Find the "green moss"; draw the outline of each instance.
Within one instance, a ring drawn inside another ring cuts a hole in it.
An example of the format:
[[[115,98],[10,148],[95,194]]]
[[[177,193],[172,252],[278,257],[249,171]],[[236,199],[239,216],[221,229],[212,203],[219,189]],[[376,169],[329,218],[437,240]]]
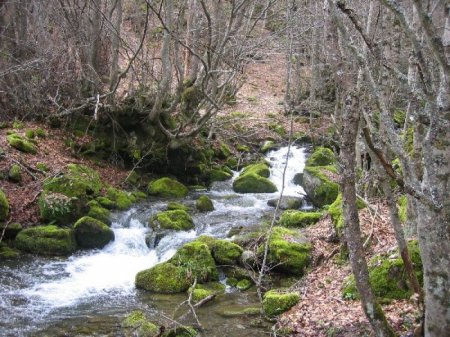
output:
[[[403,195],[398,198],[398,201],[397,206],[400,220],[404,225],[407,221],[407,207],[408,203],[407,196],[405,195]]]
[[[319,147],[315,149],[315,150],[307,160],[306,162],[306,166],[322,166],[333,165],[336,163],[336,159],[334,154],[332,150],[328,148],[323,147]]]
[[[135,199],[130,193],[111,187],[110,186],[107,190],[107,198],[113,202],[114,204],[114,208],[117,209],[122,210],[126,210],[130,208],[135,200]]]
[[[69,223],[75,219],[79,213],[77,207],[76,199],[68,197],[61,193],[43,192],[40,196],[38,200],[38,205],[41,219],[45,221],[51,222],[55,222],[64,225]]]
[[[307,166],[304,170],[304,178],[305,190],[308,194],[308,197],[312,200],[314,205],[318,207],[323,207],[324,205],[328,205],[334,202],[339,192],[339,185],[329,179],[321,170],[327,170],[335,173],[335,168],[328,166],[321,166],[313,167]],[[307,181],[311,180],[311,178],[320,181],[317,185],[310,187]]]
[[[240,193],[272,193],[277,191],[277,187],[268,179],[254,173],[248,173],[243,175],[241,174],[233,183],[233,191]]]
[[[114,239],[114,232],[104,223],[98,220],[88,216],[84,216],[75,223],[74,228],[75,236],[77,243],[80,247],[87,248],[102,248],[111,241],[115,240]]]
[[[212,247],[212,254],[217,264],[224,265],[234,265],[238,263],[241,255],[242,255],[243,249],[238,245],[229,241],[223,240],[215,240]]]
[[[178,197],[176,198],[185,197],[188,193],[187,187],[175,180],[165,177],[152,182],[148,185],[148,192],[150,195],[154,195],[162,197]]]
[[[394,114],[393,119],[395,124],[399,127],[403,127],[403,126],[405,122],[406,116],[406,112],[405,110],[397,109],[394,112]]]
[[[198,282],[204,282],[218,280],[218,272],[216,268],[214,259],[208,246],[201,242],[196,241],[185,244],[182,248],[180,248],[177,252],[169,261],[169,262],[186,270],[191,279],[197,278]]]
[[[9,214],[9,203],[7,198],[5,194],[1,188],[0,191],[0,221],[3,221],[7,219]]]
[[[122,325],[124,327],[128,327],[135,328],[139,326],[144,322],[146,321],[146,318],[144,312],[140,310],[136,310],[132,312],[123,320]]]
[[[244,291],[249,289],[253,284],[250,280],[246,279],[241,279],[243,280],[238,281],[236,285],[236,289],[237,287],[240,291]]]
[[[191,327],[179,326],[177,327],[164,332],[161,337],[194,337],[198,336],[198,335],[197,331],[193,328]]]
[[[280,225],[287,227],[303,227],[308,226],[314,224],[319,221],[323,214],[319,212],[307,212],[291,210],[287,210],[282,213],[280,220]]]
[[[116,208],[116,203],[109,199],[109,198],[102,196],[98,197],[97,196],[96,200],[101,206],[107,209],[111,210]]]
[[[229,158],[227,157],[231,156],[232,152],[228,145],[222,142],[220,144],[220,157],[224,159]]]
[[[139,201],[147,199],[147,194],[145,192],[139,191],[134,191],[130,193],[132,194],[132,195],[136,201]]]
[[[1,242],[0,243],[0,260],[15,259],[19,257],[20,256],[20,252],[17,250],[9,247]]]
[[[269,249],[268,260],[270,264],[276,266],[275,268],[281,272],[293,275],[302,275],[307,265],[309,264],[311,251],[311,244],[307,242],[298,232],[281,227],[274,227],[269,242]],[[258,248],[258,253],[263,253],[263,244]]]
[[[12,127],[15,129],[20,130],[24,128],[24,123],[20,121],[16,120],[13,123]]]
[[[232,174],[223,169],[213,168],[208,173],[208,179],[210,183],[217,181],[224,181],[228,180],[232,178]]]
[[[414,152],[414,128],[412,127],[408,127],[405,132],[402,132],[403,147],[406,152],[410,155],[412,155]]]
[[[29,129],[25,131],[25,136],[30,139],[34,139],[36,136],[36,134],[34,130],[33,129]]]
[[[36,136],[40,138],[45,138],[47,135],[45,131],[41,128],[37,128],[35,131]]]
[[[249,147],[246,145],[245,145],[240,144],[236,146],[236,149],[240,152],[244,152],[248,153],[251,152]]]
[[[16,164],[12,164],[10,168],[8,174],[8,178],[13,182],[17,183],[21,181],[22,179],[22,171],[20,166]]]
[[[228,306],[224,309],[217,312],[220,316],[227,318],[238,317],[253,316],[260,315],[261,313],[261,308],[257,306],[244,306],[240,305],[238,306]]]
[[[62,175],[48,179],[44,183],[44,190],[63,194],[69,197],[75,197],[81,199],[85,199],[98,195],[103,185],[100,179],[98,172],[85,166],[76,164],[69,164],[66,169],[66,173]]]
[[[204,195],[203,195],[199,197],[196,202],[196,208],[201,212],[207,212],[212,211],[214,210],[214,206],[212,201],[208,196]]]
[[[132,170],[128,176],[127,175],[126,182],[129,184],[133,186],[138,186],[141,179],[140,175],[134,170],[133,171]]]
[[[60,228],[56,226],[50,225],[48,226],[39,226],[25,229],[20,232],[15,239],[15,244],[18,249],[35,254],[46,255],[68,255],[75,251],[76,247],[76,241],[72,230],[67,228]]]
[[[271,290],[264,294],[263,304],[263,308],[266,315],[270,317],[278,315],[288,310],[299,302],[300,298],[298,293],[289,292],[285,292],[277,290]]]
[[[155,229],[159,229],[182,230],[189,230],[194,228],[193,220],[189,214],[186,211],[178,209],[180,210],[175,210],[165,211],[158,213],[152,217],[149,222],[151,226]]]
[[[267,141],[265,141],[261,148],[261,152],[265,154],[276,147],[276,145],[273,141],[269,140]]]
[[[140,310],[136,310],[132,312],[123,320],[122,325],[125,329],[129,328],[133,329],[133,336],[144,337],[155,337],[159,332],[159,328],[154,324],[146,319],[144,312]]]
[[[412,295],[412,291],[408,287],[408,281],[403,262],[398,252],[396,256],[380,255],[376,256],[369,262],[369,280],[376,297],[387,299],[407,299]],[[417,241],[414,240],[407,243],[410,255],[417,278],[422,285],[423,278],[423,268],[419,248]],[[344,282],[343,297],[346,299],[357,299],[359,296],[353,275]]]
[[[244,168],[240,175],[244,175],[253,173],[254,174],[258,175],[265,178],[269,178],[270,174],[270,170],[268,165],[267,164],[262,162],[263,163],[258,163],[249,165]]]
[[[108,225],[111,225],[111,212],[107,209],[100,206],[98,202],[94,201],[90,201],[92,202],[89,202],[89,211],[87,215],[104,223]]]
[[[339,193],[335,201],[329,206],[327,211],[331,218],[335,228],[338,235],[338,236],[342,236],[343,235],[344,225],[343,210],[342,203],[342,193]],[[365,203],[361,198],[357,198],[357,206],[358,210],[364,209],[367,205]]]
[[[190,288],[189,290],[192,291],[192,298],[194,302],[195,303],[200,301],[209,296],[214,295],[221,294],[225,292],[225,286],[222,284],[218,282],[209,282],[205,284],[197,284],[195,289]]]
[[[188,276],[187,269],[168,262],[165,262],[157,265],[149,269],[140,272],[136,275],[135,282],[136,287],[142,289],[158,293],[177,293],[186,291],[189,287],[191,283],[190,279]]]
[[[180,210],[189,211],[189,207],[184,205],[180,203],[174,202],[169,202],[167,206],[167,210]]]
[[[44,172],[48,172],[49,170],[48,166],[44,163],[37,163],[36,165],[36,169],[37,169]]]
[[[276,133],[281,137],[285,137],[287,133],[284,127],[280,124],[276,122],[273,122],[268,124],[268,128]]]
[[[14,133],[12,134],[7,136],[7,140],[10,146],[17,149],[18,150],[27,153],[37,154],[37,148],[34,144],[20,136]]]

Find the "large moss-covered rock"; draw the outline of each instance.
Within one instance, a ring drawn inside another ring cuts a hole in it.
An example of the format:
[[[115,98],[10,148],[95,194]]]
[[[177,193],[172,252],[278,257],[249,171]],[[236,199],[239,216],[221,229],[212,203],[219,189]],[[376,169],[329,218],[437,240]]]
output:
[[[228,180],[232,178],[232,174],[229,171],[222,168],[214,168],[208,171],[208,179],[209,183],[212,183],[218,181],[224,181]]]
[[[102,186],[99,174],[94,170],[85,166],[76,164],[69,164],[66,168],[66,173],[46,180],[43,185],[44,191],[60,193],[70,197],[74,197],[85,200],[86,199],[98,195]]]
[[[87,216],[88,214],[88,216],[101,221],[109,226],[111,225],[111,212],[107,209],[101,206],[98,202],[93,200],[88,203],[89,209]]]
[[[233,188],[235,192],[242,193],[272,193],[277,191],[276,186],[268,179],[267,179],[270,175],[270,171],[268,165],[264,163],[259,163],[257,164],[249,165],[242,171],[240,175],[233,183]]]
[[[328,148],[323,147],[319,147],[315,149],[315,150],[307,160],[306,162],[306,166],[321,166],[334,165],[336,162],[336,158],[332,150]]]
[[[214,206],[212,201],[208,196],[204,195],[203,195],[199,197],[196,202],[196,208],[201,212],[206,212],[214,210]]]
[[[148,194],[163,197],[174,197],[179,198],[184,197],[188,194],[188,190],[186,186],[175,180],[171,179],[167,177],[164,177],[152,182],[148,186]]]
[[[291,210],[286,210],[288,211],[283,212],[280,219],[280,225],[287,227],[303,227],[311,225],[319,221],[323,214],[319,212],[307,212]]]
[[[223,240],[215,240],[212,249],[212,254],[217,264],[222,265],[233,265],[238,264],[240,258],[244,250],[238,245],[229,241]]]
[[[266,292],[263,299],[263,308],[266,315],[270,317],[278,315],[288,310],[299,302],[300,298],[299,294],[295,292],[289,292],[278,290],[271,290]]]
[[[78,201],[76,198],[72,198],[60,193],[44,192],[40,195],[38,201],[38,205],[41,219],[45,221],[51,222],[55,222],[59,224],[65,225],[76,219],[78,217],[79,211],[78,207],[79,207]]]
[[[10,146],[17,149],[18,150],[26,153],[30,153],[34,154],[37,153],[37,147],[30,141],[15,133],[14,133],[7,136],[7,140]]]
[[[181,230],[189,230],[194,228],[193,220],[189,214],[184,210],[179,209],[177,210],[164,211],[156,214],[157,215],[152,216],[149,222],[152,228],[156,229]]]
[[[336,199],[329,207],[327,211],[329,213],[335,228],[336,232],[338,236],[342,236],[343,235],[344,223],[343,213],[342,200],[342,195],[343,194],[339,193]],[[362,209],[366,207],[365,203],[362,199],[358,198],[357,199],[357,207],[358,209]]]
[[[312,248],[310,243],[298,232],[281,227],[274,227],[269,242],[269,246],[268,261],[271,265],[276,266],[275,269],[286,274],[295,275],[302,275],[310,260],[310,256]],[[262,244],[257,251],[261,254],[264,249]]]
[[[369,266],[369,279],[374,295],[380,298],[393,299],[406,299],[410,297],[412,293],[408,286],[408,279],[404,267],[403,261],[398,252],[394,254],[389,255],[385,254],[379,255],[370,260]],[[423,269],[418,243],[414,240],[408,243],[408,247],[410,255],[417,278],[422,285],[423,279]],[[344,282],[343,297],[346,299],[357,299],[359,296],[353,275]]]
[[[187,269],[173,264],[169,262],[165,262],[157,265],[149,269],[141,271],[136,275],[135,282],[136,287],[153,292],[160,293],[166,293],[166,294],[183,292],[187,290],[191,284],[190,278],[188,276]]]
[[[328,178],[324,172],[327,171],[334,173],[337,172],[335,168],[331,166],[325,166],[311,167],[307,166],[304,170],[303,181],[303,187],[308,197],[316,207],[322,207],[329,204],[333,203],[338,195],[339,191],[339,185]]]
[[[76,248],[76,243],[74,234],[72,229],[66,228],[62,228],[52,225],[47,226],[40,226],[24,229],[18,234],[15,240],[15,244],[18,249],[31,253],[43,255],[68,255],[74,252]]]
[[[0,221],[2,221],[6,220],[9,214],[9,203],[7,198],[5,194],[1,188],[0,191]]]
[[[139,310],[135,310],[129,314],[122,322],[122,326],[125,330],[127,336],[132,337],[130,336],[141,337],[154,337],[159,334],[159,330],[158,326],[151,322],[147,320],[143,311]]]
[[[75,223],[74,228],[75,236],[77,243],[80,247],[87,248],[102,248],[111,241],[115,240],[114,239],[114,232],[104,223],[96,219],[86,216],[80,219]]]

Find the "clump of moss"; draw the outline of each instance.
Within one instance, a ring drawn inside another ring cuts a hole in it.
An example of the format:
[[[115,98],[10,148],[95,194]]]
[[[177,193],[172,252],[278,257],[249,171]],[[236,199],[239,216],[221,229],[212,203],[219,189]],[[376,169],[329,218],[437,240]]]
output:
[[[154,195],[162,197],[174,197],[178,198],[185,197],[188,193],[187,187],[175,180],[171,179],[167,177],[164,177],[150,183],[148,187],[148,192],[150,195]]]
[[[270,176],[270,171],[269,166],[265,163],[261,162],[261,163],[252,164],[247,166],[242,170],[241,175],[243,175],[251,173],[267,178]]]
[[[8,177],[10,181],[17,183],[19,183],[22,179],[22,171],[20,166],[16,164],[12,164],[10,168],[8,173]]]
[[[394,112],[393,120],[397,127],[403,127],[406,117],[406,112],[405,110],[397,109]]]
[[[47,135],[45,131],[41,128],[37,128],[35,131],[36,136],[40,138],[45,138]]]
[[[277,191],[276,187],[271,181],[267,179],[270,175],[270,171],[268,165],[264,163],[259,163],[257,164],[249,165],[242,171],[240,175],[233,183],[233,188],[235,192],[242,193],[272,193]]]
[[[193,221],[191,217],[186,211],[179,209],[175,210],[165,211],[158,213],[150,218],[149,223],[154,229],[162,229],[179,230],[177,231],[184,230],[189,230],[194,228]]]
[[[135,335],[139,337],[152,337],[156,336],[159,332],[158,326],[147,320],[143,311],[139,310],[135,310],[128,315],[122,322],[122,327],[126,329],[130,328],[133,329],[133,336]]]
[[[20,130],[24,128],[24,123],[20,121],[16,120],[13,123],[12,127],[14,128],[12,129]]]
[[[122,210],[126,210],[130,208],[135,200],[136,200],[134,196],[130,193],[111,187],[110,186],[107,190],[107,198],[113,202],[114,204],[114,208],[117,209]]]
[[[272,317],[280,314],[288,310],[299,302],[300,298],[299,293],[281,291],[279,290],[271,290],[266,292],[264,296],[263,303],[263,307],[264,311],[267,316]]]
[[[404,133],[403,131],[401,136],[403,141],[403,147],[406,152],[410,155],[412,155],[414,152],[414,128],[412,127],[408,127]]]
[[[177,327],[164,332],[162,336],[163,337],[194,337],[198,336],[198,333],[194,328],[190,327],[183,326],[179,326]]]
[[[26,139],[15,133],[13,133],[7,136],[7,140],[10,146],[17,149],[18,150],[27,153],[36,154],[37,152],[37,148],[33,143]]]
[[[236,287],[237,288],[241,291],[244,291],[250,289],[253,284],[250,280],[246,279],[242,279],[237,282]]]
[[[103,222],[104,223],[108,225],[111,225],[111,221],[110,216],[111,218],[111,213],[108,209],[104,208],[96,201],[92,201],[88,203],[89,207],[88,216]]]
[[[36,164],[36,169],[37,169],[44,172],[48,172],[49,170],[48,166],[44,163],[40,163],[42,162]]]
[[[203,195],[199,197],[196,202],[196,208],[201,212],[208,212],[214,210],[214,206],[212,200],[208,197],[209,196]]]
[[[197,284],[195,288],[195,289],[190,288],[189,291],[192,291],[192,298],[194,302],[195,303],[196,303],[212,295],[216,295],[221,294],[225,292],[225,286],[222,284],[218,282],[207,282],[209,283],[201,284]]]
[[[408,281],[403,262],[398,253],[394,257],[382,254],[375,257],[369,262],[369,280],[375,295],[380,298],[391,299],[406,299],[410,297],[412,293],[408,286]],[[423,282],[423,268],[418,243],[416,240],[408,242],[409,252],[417,278],[422,285]],[[346,299],[357,299],[359,296],[353,276],[350,276],[345,282],[343,290],[343,297]]]
[[[180,203],[174,202],[169,202],[167,206],[167,210],[180,210],[189,211],[189,207]]]
[[[90,197],[98,195],[103,185],[100,179],[98,172],[85,166],[76,164],[69,164],[66,169],[67,169],[66,173],[62,175],[48,179],[44,183],[44,191],[49,191],[63,194],[69,197],[74,197],[85,200]]]
[[[342,201],[342,193],[339,193],[335,201],[329,206],[327,211],[330,215],[338,236],[340,236],[343,234],[344,224],[343,212]],[[363,209],[367,206],[365,202],[360,198],[357,198],[357,207],[359,210]]]
[[[18,249],[31,253],[43,255],[68,255],[74,252],[76,248],[76,243],[73,231],[68,228],[62,228],[52,225],[47,226],[40,226],[24,229],[18,234],[15,240],[15,244]]]
[[[218,181],[224,181],[228,180],[232,178],[232,174],[230,173],[226,170],[222,168],[214,168],[208,171],[208,180],[210,183]]]
[[[33,129],[29,129],[25,131],[25,136],[30,139],[34,139],[36,136],[36,134],[34,130]]]
[[[403,195],[398,198],[398,201],[397,206],[400,220],[404,225],[407,221],[407,207],[408,203],[407,196],[405,195]]]
[[[336,163],[336,159],[334,154],[332,150],[328,148],[323,147],[319,147],[315,149],[315,150],[307,160],[306,162],[306,166],[322,166],[333,165]]]
[[[307,166],[304,170],[303,183],[304,181],[304,188],[307,193],[308,197],[313,203],[317,207],[322,207],[331,204],[336,198],[339,192],[339,185],[328,178],[322,171],[327,170],[334,173],[337,172],[335,168],[331,166],[316,166],[318,167]]]
[[[103,196],[99,196],[101,197],[97,197],[95,200],[100,206],[109,210],[115,209],[116,207],[116,203],[108,198]]]
[[[243,249],[238,245],[229,241],[223,240],[215,240],[212,246],[212,254],[217,264],[224,265],[234,265],[238,263],[243,251]]]
[[[287,210],[282,213],[280,220],[280,225],[287,227],[305,227],[313,224],[319,221],[323,214],[319,212],[307,212],[291,210]]]
[[[157,265],[149,269],[141,271],[136,275],[135,282],[136,287],[153,292],[160,293],[177,293],[186,291],[190,285],[190,279],[187,274],[187,270],[168,262],[165,262]]]
[[[7,198],[5,194],[1,188],[0,191],[0,221],[2,221],[6,220],[9,214],[9,203]]]
[[[221,141],[220,146],[219,152],[218,154],[219,158],[224,159],[229,158],[227,157],[231,156],[232,152],[229,146],[226,144],[222,142]]]
[[[75,236],[77,243],[80,247],[87,248],[102,248],[111,241],[115,239],[114,233],[106,224],[98,220],[88,216],[80,218],[74,225]]]
[[[261,148],[261,152],[265,154],[271,150],[276,148],[276,144],[272,141],[270,140],[266,140],[268,141],[265,141]]]
[[[310,260],[310,256],[312,248],[310,243],[306,241],[304,237],[298,232],[281,227],[274,227],[269,242],[269,247],[268,262],[272,265],[276,266],[276,270],[287,274],[296,275],[302,275]],[[262,244],[258,249],[258,253],[262,253],[264,249]]]
[[[0,242],[0,260],[5,259],[15,259],[19,257],[20,256],[20,252],[19,251],[8,246],[2,242]]]

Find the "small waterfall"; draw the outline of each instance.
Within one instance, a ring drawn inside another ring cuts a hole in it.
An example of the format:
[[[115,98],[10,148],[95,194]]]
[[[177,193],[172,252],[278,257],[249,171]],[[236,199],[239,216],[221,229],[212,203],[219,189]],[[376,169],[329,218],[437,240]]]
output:
[[[135,290],[134,281],[136,273],[171,258],[178,248],[202,234],[225,238],[231,228],[258,225],[263,217],[273,212],[273,208],[267,205],[267,201],[277,197],[280,193],[264,194],[237,194],[232,189],[232,180],[215,184],[206,194],[213,200],[215,210],[207,213],[192,213],[195,229],[189,231],[171,233],[161,239],[156,247],[149,248],[146,243],[146,236],[151,234],[151,229],[147,227],[148,218],[153,214],[164,209],[167,202],[155,201],[145,203],[120,214],[116,214],[112,226],[116,239],[101,250],[80,251],[68,258],[27,256],[16,262],[0,261],[0,336],[35,336],[37,327],[47,327],[67,319],[82,322],[85,317],[101,313],[109,313],[114,316],[124,314],[133,308],[143,306],[144,298]],[[295,174],[302,172],[305,164],[305,154],[303,148],[292,146],[286,171],[284,195],[300,197],[305,191],[299,186],[292,183]],[[285,163],[287,159],[287,147],[267,153],[266,159],[271,165],[271,179],[281,192],[282,177]],[[193,206],[198,194],[192,193],[182,202]],[[236,171],[234,178],[239,175]]]

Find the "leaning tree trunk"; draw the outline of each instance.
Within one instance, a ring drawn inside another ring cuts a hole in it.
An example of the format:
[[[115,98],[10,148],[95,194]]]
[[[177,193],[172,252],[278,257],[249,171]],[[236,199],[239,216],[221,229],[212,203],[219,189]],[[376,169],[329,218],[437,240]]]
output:
[[[356,205],[355,148],[358,132],[359,117],[358,102],[356,96],[351,94],[347,96],[344,109],[342,116],[342,124],[340,162],[342,169],[341,185],[343,198],[344,228],[344,232],[349,252],[352,269],[355,279],[356,285],[360,295],[363,309],[377,337],[396,336],[386,319],[380,305],[378,304],[370,286],[368,268],[365,258],[361,235],[358,211]]]

